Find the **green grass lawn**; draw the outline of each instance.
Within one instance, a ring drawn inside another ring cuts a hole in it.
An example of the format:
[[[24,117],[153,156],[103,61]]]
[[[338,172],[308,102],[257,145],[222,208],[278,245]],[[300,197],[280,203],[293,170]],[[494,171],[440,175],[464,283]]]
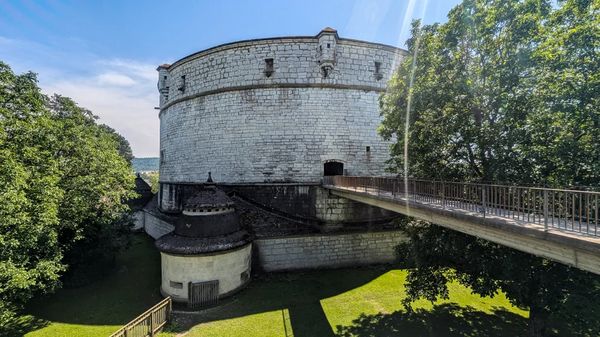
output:
[[[108,336],[129,321],[137,316],[162,299],[159,292],[160,276],[160,255],[153,245],[152,239],[143,234],[136,234],[130,248],[118,256],[117,269],[110,275],[92,284],[77,289],[63,289],[50,296],[38,299],[29,305],[28,312],[32,315],[24,318],[34,322],[39,328],[26,334],[27,337],[79,337]]]
[[[451,285],[451,299],[432,305],[426,301],[415,304],[415,313],[407,314],[400,303],[405,294],[403,286],[407,271],[385,267],[371,267],[262,275],[253,280],[247,288],[231,298],[222,301],[220,305],[197,314],[178,315],[171,328],[192,337],[231,336],[257,337],[288,336],[303,337],[338,336],[521,336],[526,328],[527,313],[512,307],[503,295],[493,298],[483,298],[471,294],[469,290],[459,285]],[[28,310],[31,315],[24,318],[32,323],[28,337],[64,336],[75,337],[107,336],[160,300],[158,289],[160,280],[160,259],[151,239],[143,235],[136,235],[131,249],[119,255],[117,271],[91,285],[76,289],[66,289],[31,303]],[[176,333],[162,333],[173,337]]]
[[[275,274],[254,280],[248,288],[233,298],[225,301],[219,306],[205,311],[199,315],[190,315],[178,318],[180,327],[193,326],[186,336],[192,337],[233,336],[255,337],[278,336],[312,337],[327,336],[521,336],[526,330],[527,313],[512,306],[502,294],[493,298],[484,298],[471,294],[467,288],[452,284],[450,299],[433,305],[425,300],[414,305],[414,313],[408,314],[404,311],[401,301],[404,296],[404,282],[407,271],[380,267],[376,268],[360,268],[279,274]]]

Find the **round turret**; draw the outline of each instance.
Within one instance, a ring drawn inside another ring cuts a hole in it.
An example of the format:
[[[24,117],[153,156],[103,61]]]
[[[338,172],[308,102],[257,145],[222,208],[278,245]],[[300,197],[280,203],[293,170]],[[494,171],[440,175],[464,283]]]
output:
[[[235,209],[235,204],[227,194],[216,187],[210,178],[192,197],[184,201],[183,210],[176,223],[174,231],[158,239],[155,244],[161,253],[162,283],[161,292],[180,302],[187,302],[193,307],[203,306],[203,302],[210,302],[236,291],[249,281],[251,258],[251,236],[240,227],[239,217]],[[217,298],[202,299],[194,294],[195,288],[207,286],[214,287],[213,293]]]

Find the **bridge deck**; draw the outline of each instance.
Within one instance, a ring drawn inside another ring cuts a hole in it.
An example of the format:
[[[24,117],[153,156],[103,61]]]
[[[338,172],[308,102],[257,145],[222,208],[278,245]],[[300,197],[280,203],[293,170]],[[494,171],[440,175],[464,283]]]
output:
[[[576,266],[600,274],[600,230],[598,222],[598,212],[600,204],[600,193],[596,192],[463,183],[436,182],[420,180],[405,180],[393,178],[336,176],[324,178],[323,187],[331,190],[334,194],[430,221],[524,251]],[[587,261],[585,266],[580,263],[581,253],[595,261]],[[478,226],[465,227],[457,222],[458,220]],[[551,250],[565,250],[560,254]],[[541,248],[546,243],[551,246]],[[522,247],[526,244],[534,247]]]

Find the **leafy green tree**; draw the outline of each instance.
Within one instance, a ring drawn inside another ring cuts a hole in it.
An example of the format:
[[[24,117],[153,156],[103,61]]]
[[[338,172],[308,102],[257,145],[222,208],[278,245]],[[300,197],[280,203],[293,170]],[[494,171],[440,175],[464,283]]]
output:
[[[112,134],[116,141],[118,145],[118,149],[119,153],[127,162],[131,164],[134,157],[128,140],[121,135],[112,128],[104,124],[101,124],[100,127],[105,129],[108,133]]]
[[[151,187],[152,194],[153,193],[157,193],[159,188],[159,172],[153,171],[155,172],[145,172],[141,173],[141,177],[148,182]]]
[[[599,1],[565,1],[554,11],[546,1],[465,0],[450,12],[447,23],[424,26],[415,21],[408,44],[409,54],[390,83],[390,88],[380,101],[384,120],[379,132],[385,137],[398,139],[392,150],[392,169],[405,175],[435,179],[553,185],[599,185],[600,141],[598,104],[600,48]],[[404,227],[412,239],[403,249],[406,259],[418,267],[409,275],[407,304],[420,297],[432,300],[448,295],[447,282],[455,280],[469,286],[475,293],[492,296],[502,289],[513,304],[530,310],[529,334],[534,337],[548,334],[548,322],[554,319],[569,323],[578,334],[593,336],[599,334],[598,315],[591,305],[582,310],[582,304],[598,301],[599,277],[472,237],[420,222],[407,222]]]
[[[63,255],[58,238],[60,223],[58,211],[64,192],[57,186],[61,176],[59,161],[50,145],[55,142],[54,134],[56,123],[45,108],[46,98],[37,86],[35,74],[29,73],[15,76],[7,65],[0,62],[0,304],[0,332],[14,315],[14,311],[37,293],[52,291],[59,285],[59,276],[66,268],[61,261]]]
[[[33,296],[52,291],[60,285],[61,276],[68,270],[75,270],[96,261],[110,261],[115,251],[123,244],[128,221],[128,209],[124,202],[133,196],[134,177],[130,165],[119,153],[119,143],[113,132],[97,124],[92,113],[79,107],[70,99],[60,96],[47,97],[40,92],[35,74],[15,75],[7,65],[0,62],[0,318],[0,334],[7,328],[16,311]]]
[[[532,108],[528,91],[523,89],[529,86],[532,50],[536,47],[531,37],[539,35],[542,20],[549,7],[545,1],[467,0],[450,11],[447,23],[423,26],[417,20],[413,25],[412,36],[407,42],[409,54],[392,80],[387,94],[382,97],[381,106],[384,120],[379,132],[388,139],[397,134],[398,142],[392,152],[394,167],[404,173],[416,176],[441,179],[467,179],[481,181],[507,181],[518,182],[529,175],[530,168],[526,158],[516,155],[526,138],[525,118]],[[406,163],[407,172],[403,172]]]
[[[50,112],[61,125],[61,132],[57,137],[57,150],[62,156],[60,168],[64,176],[59,182],[59,186],[64,192],[64,197],[59,208],[59,216],[61,220],[60,242],[65,253],[64,262],[70,266],[70,276],[74,272],[79,272],[76,276],[75,283],[85,282],[85,278],[94,278],[96,272],[101,272],[111,265],[115,251],[125,244],[128,218],[128,206],[123,202],[133,196],[131,191],[133,179],[130,163],[121,155],[115,131],[95,123],[96,118],[90,111],[80,107],[69,98],[56,95],[50,98]]]
[[[527,123],[531,138],[531,147],[527,148],[528,157],[535,165],[533,172],[536,181],[545,181],[548,185],[559,186],[579,185],[586,186],[600,186],[600,18],[600,0],[572,0],[564,2],[549,18],[542,31],[540,44],[534,53],[536,82],[530,99],[536,108],[528,116]]]

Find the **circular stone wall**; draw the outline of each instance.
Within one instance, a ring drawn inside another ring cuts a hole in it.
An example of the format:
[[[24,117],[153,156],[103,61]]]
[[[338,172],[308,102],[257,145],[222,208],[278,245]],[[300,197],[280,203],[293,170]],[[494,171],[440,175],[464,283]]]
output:
[[[159,66],[159,90],[161,94],[160,117],[161,183],[204,183],[209,170],[216,181],[226,183],[249,182],[318,182],[324,174],[324,163],[335,161],[343,164],[344,173],[351,175],[383,175],[389,155],[389,143],[383,141],[376,131],[380,121],[378,97],[385,89],[388,80],[404,54],[402,50],[384,45],[338,38],[335,31],[327,30],[314,37],[279,38],[238,42],[220,46],[191,55],[169,66]],[[325,76],[324,68],[327,63],[332,65]],[[268,59],[272,59],[272,71],[269,71]]]
[[[162,272],[161,293],[165,296],[171,296],[174,301],[181,302],[188,302],[188,284],[191,283],[219,280],[219,296],[222,297],[232,293],[244,286],[250,280],[251,264],[251,256],[252,244],[250,243],[241,248],[202,255],[174,255],[161,252],[161,266]]]

